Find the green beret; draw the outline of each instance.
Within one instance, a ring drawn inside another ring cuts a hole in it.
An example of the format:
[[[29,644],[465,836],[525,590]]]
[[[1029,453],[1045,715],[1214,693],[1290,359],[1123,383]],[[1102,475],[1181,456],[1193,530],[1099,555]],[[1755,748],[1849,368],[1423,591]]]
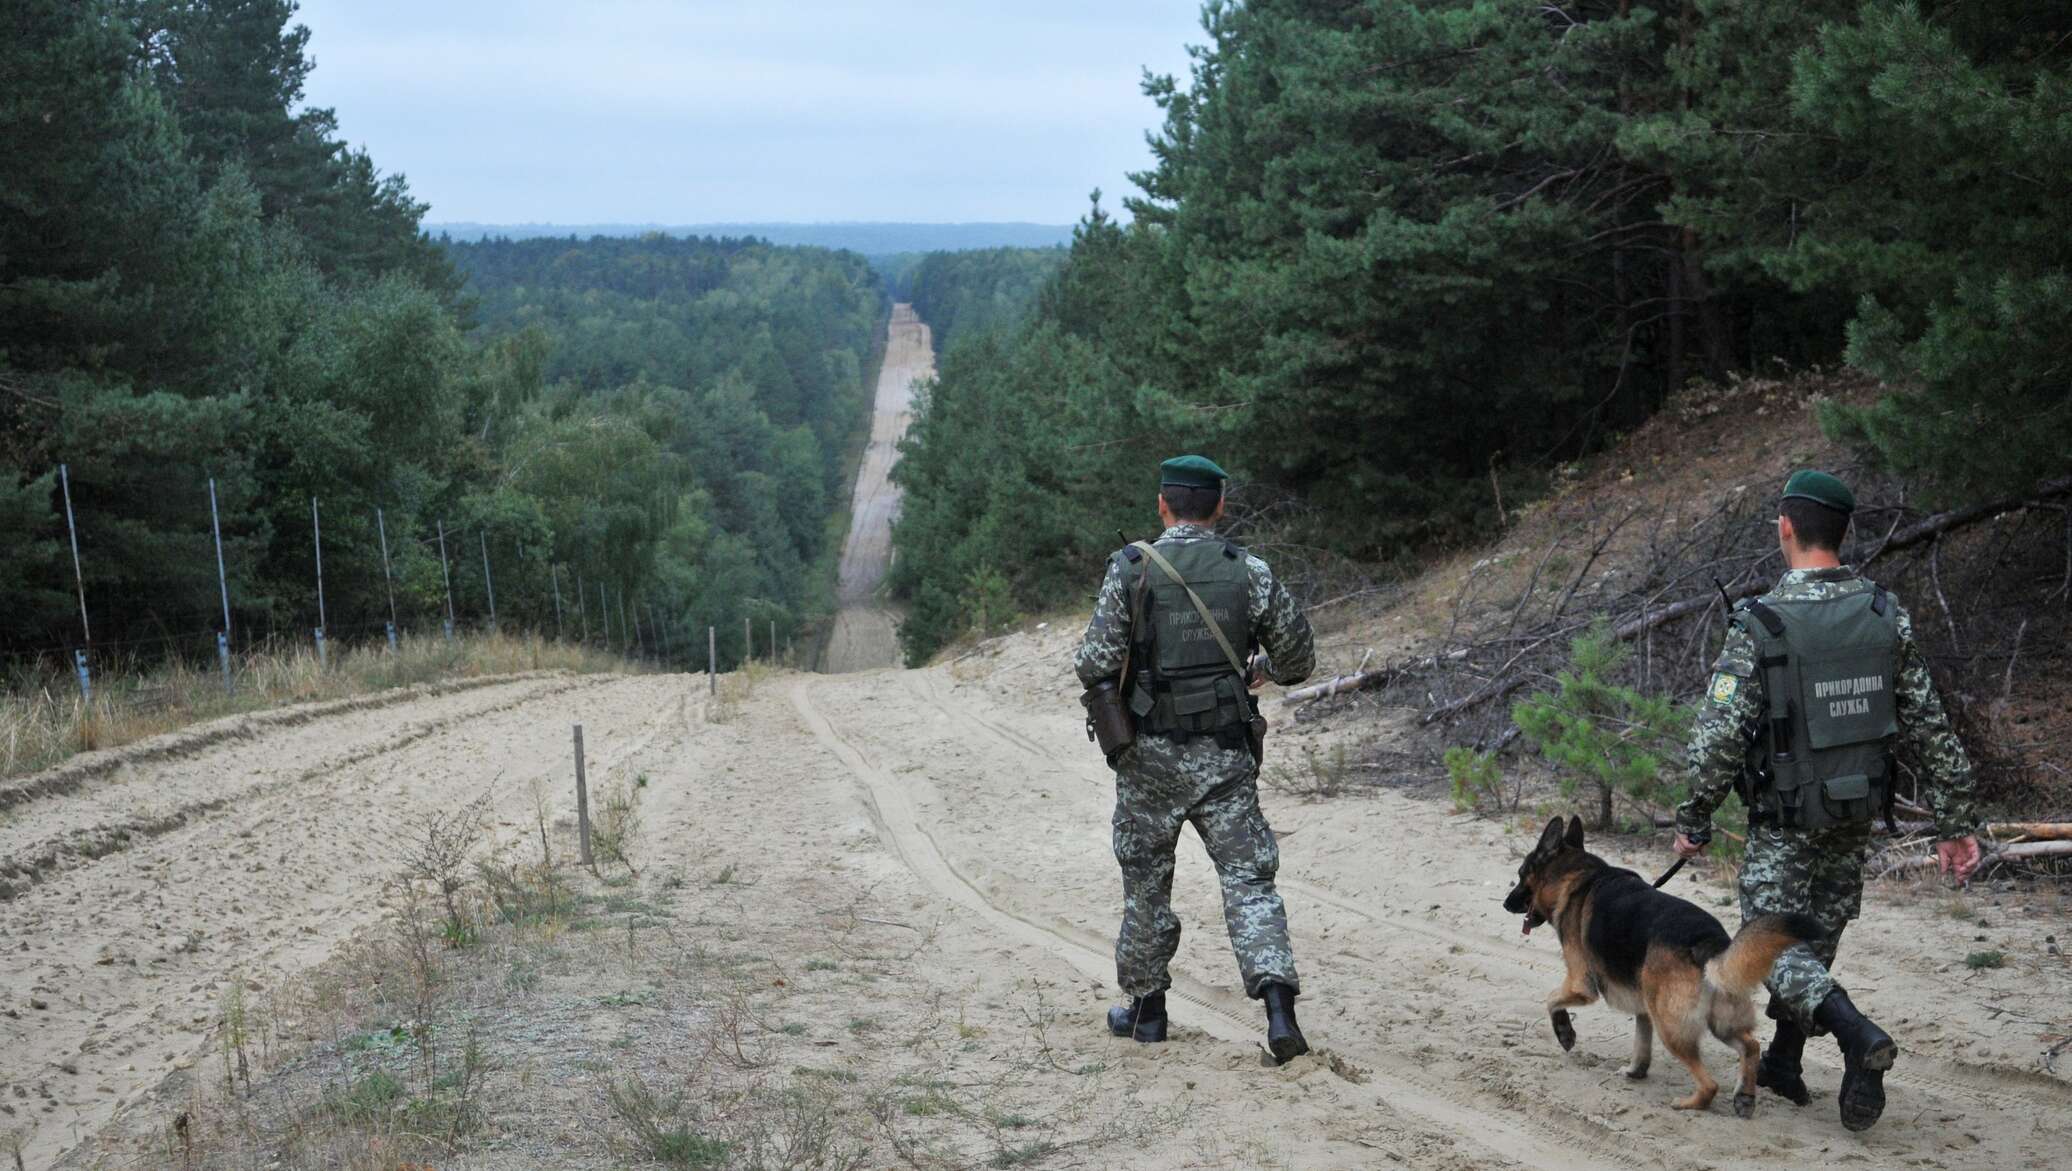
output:
[[[1215,463],[1203,456],[1188,454],[1166,460],[1160,465],[1161,484],[1193,488],[1222,489],[1225,481],[1229,478],[1226,472]]]
[[[1789,479],[1782,494],[1785,499],[1804,499],[1836,510],[1846,515],[1852,513],[1855,507],[1855,498],[1850,489],[1839,479],[1825,472],[1805,468],[1795,473]]]

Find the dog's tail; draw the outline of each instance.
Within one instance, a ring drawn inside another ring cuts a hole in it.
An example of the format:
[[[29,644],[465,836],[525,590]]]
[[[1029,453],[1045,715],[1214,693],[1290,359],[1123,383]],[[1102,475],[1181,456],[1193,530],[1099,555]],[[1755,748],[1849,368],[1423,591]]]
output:
[[[1734,937],[1727,950],[1710,960],[1705,967],[1706,980],[1716,988],[1736,997],[1747,997],[1769,977],[1772,967],[1782,952],[1795,944],[1821,938],[1826,932],[1819,922],[1805,914],[1765,914],[1745,923]]]

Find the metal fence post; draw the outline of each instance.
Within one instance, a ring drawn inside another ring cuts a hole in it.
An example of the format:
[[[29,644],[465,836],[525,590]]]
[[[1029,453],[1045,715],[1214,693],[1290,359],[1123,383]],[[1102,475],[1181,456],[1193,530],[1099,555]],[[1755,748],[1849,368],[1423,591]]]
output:
[[[382,509],[377,508],[377,520],[390,615],[386,628],[388,647],[392,654],[398,650],[397,615],[390,558],[385,535],[385,517]]]
[[[582,627],[582,640],[586,645],[591,637],[587,618],[587,610],[581,576],[579,570],[576,576],[576,590],[579,608],[579,616]]]
[[[602,644],[605,650],[610,650],[609,619],[610,611],[605,584],[600,581],[600,612]]]
[[[716,626],[708,625],[708,680],[710,693],[716,696]]]
[[[752,643],[752,619],[744,615],[744,647],[743,664],[745,665],[753,661]]]
[[[227,695],[234,695],[233,675],[229,651],[229,635],[231,628],[231,617],[227,591],[227,580],[220,528],[220,520],[215,479],[211,477],[209,481],[212,527],[219,574],[219,584],[223,613],[223,625],[217,636],[218,651]]]
[[[769,639],[767,645],[769,655],[773,664],[777,661],[777,650],[775,622],[773,617],[768,624]]]
[[[83,574],[78,548],[76,524],[69,488],[69,472],[67,464],[60,464],[61,484],[65,505],[71,553],[75,569],[75,582],[78,592],[84,646],[75,651],[75,664],[84,702],[91,703],[91,687],[86,648],[91,646],[91,635],[83,583]]]
[[[486,528],[478,531],[483,559],[491,631],[496,632],[498,625],[490,562],[486,545]]]
[[[454,638],[455,616],[449,566],[443,528],[443,520],[437,522],[438,532],[438,541],[441,555],[442,573],[447,606],[444,631],[446,639],[450,642]]]
[[[622,649],[630,652],[634,645],[629,634],[624,597],[623,586],[619,595],[619,611],[621,619],[621,631]]]
[[[646,644],[642,641],[640,629],[638,624],[639,612],[639,605],[636,601],[632,609],[632,628],[635,647],[644,655],[646,650]]]
[[[312,496],[313,535],[315,544],[315,563],[319,610],[319,622],[315,630],[315,641],[321,668],[327,665],[327,654],[325,632],[327,621],[323,583],[320,517],[317,498]]]

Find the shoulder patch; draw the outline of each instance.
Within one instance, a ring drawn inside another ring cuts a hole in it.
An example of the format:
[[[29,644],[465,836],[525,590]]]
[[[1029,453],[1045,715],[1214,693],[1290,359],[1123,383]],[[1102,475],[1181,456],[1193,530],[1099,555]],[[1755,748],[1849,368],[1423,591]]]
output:
[[[1731,705],[1739,690],[1741,682],[1740,677],[1725,671],[1719,671],[1714,674],[1709,691],[1710,698],[1714,704],[1724,707]]]
[[[1142,551],[1132,544],[1123,548],[1120,552],[1125,559],[1132,563],[1140,561],[1143,556]]]

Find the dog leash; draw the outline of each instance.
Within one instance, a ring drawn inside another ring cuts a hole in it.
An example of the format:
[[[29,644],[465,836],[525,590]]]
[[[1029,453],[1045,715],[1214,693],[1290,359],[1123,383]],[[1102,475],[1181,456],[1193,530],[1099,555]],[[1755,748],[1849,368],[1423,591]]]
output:
[[[1689,859],[1680,857],[1653,883],[1654,889],[1660,889],[1665,885],[1680,871]]]

